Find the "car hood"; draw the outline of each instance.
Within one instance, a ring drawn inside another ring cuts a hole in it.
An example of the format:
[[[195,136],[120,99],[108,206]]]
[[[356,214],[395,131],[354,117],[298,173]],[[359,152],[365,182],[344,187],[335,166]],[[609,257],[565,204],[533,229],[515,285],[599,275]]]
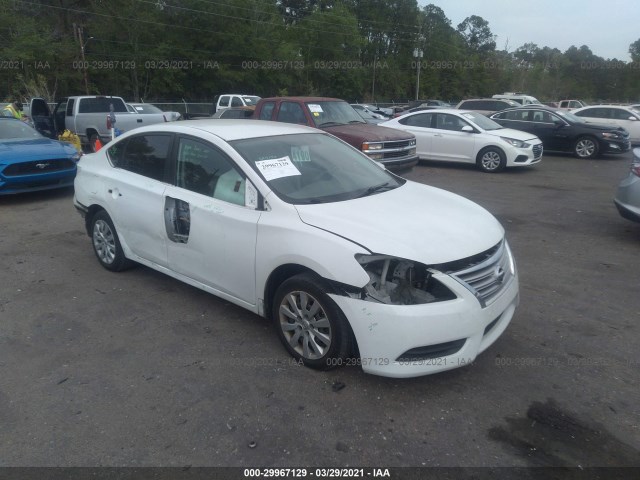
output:
[[[363,141],[400,141],[414,138],[415,135],[395,129],[371,124],[363,123],[361,124],[346,124],[327,127],[323,127],[322,130],[326,131],[348,142],[352,138],[360,143]]]
[[[45,138],[39,138],[35,139],[26,139],[4,140],[0,141],[0,160],[3,163],[10,163],[34,160],[39,160],[61,158],[68,158],[76,154],[77,150],[69,144],[62,142]]]
[[[501,137],[505,137],[522,141],[525,141],[537,139],[537,137],[531,133],[513,129],[507,128],[500,128],[502,129],[491,130],[485,131],[485,133],[496,136]]]
[[[427,264],[438,264],[469,257],[495,246],[504,237],[504,230],[497,220],[482,207],[458,195],[439,189],[408,181],[404,185],[396,189],[345,202],[307,205],[295,205],[301,219],[306,224],[331,232],[361,245],[374,253],[391,255]]]

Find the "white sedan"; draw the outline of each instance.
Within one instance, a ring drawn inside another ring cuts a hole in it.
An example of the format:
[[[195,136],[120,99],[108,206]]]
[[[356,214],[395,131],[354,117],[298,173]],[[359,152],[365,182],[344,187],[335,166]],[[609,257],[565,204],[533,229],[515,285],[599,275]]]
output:
[[[604,105],[595,105],[573,110],[571,113],[582,118],[589,123],[594,123],[612,125],[622,127],[629,132],[629,138],[632,144],[640,144],[640,112],[632,106]]]
[[[390,173],[356,149],[326,133],[303,126],[255,121],[248,130],[246,120],[202,120],[151,125],[125,133],[97,153],[84,156],[77,167],[74,204],[83,216],[98,262],[108,270],[121,271],[135,261],[234,303],[270,320],[287,351],[298,361],[312,368],[325,369],[349,363],[361,365],[365,372],[394,377],[418,376],[468,365],[504,332],[518,304],[518,279],[515,264],[500,223],[483,208],[455,194],[402,179]]]
[[[449,161],[476,164],[484,172],[498,172],[506,167],[527,166],[540,162],[543,151],[542,141],[534,135],[522,131],[504,128],[484,115],[469,111],[449,109],[440,109],[436,110],[419,111],[404,115],[380,124],[381,125],[406,131],[415,134],[417,142],[417,155],[424,160]]]

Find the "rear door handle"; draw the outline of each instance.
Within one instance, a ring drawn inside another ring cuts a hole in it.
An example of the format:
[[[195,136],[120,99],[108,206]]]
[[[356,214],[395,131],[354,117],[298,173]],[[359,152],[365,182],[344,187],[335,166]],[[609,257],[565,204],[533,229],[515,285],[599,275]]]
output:
[[[137,119],[137,123],[142,123],[143,120],[141,119]]]

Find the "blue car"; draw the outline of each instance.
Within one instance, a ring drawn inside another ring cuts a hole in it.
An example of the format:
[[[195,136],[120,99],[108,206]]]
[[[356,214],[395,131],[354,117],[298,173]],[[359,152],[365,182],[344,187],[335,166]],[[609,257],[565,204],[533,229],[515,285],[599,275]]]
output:
[[[66,187],[73,185],[80,153],[70,144],[47,138],[43,136],[30,126],[23,122],[14,118],[0,117],[0,195]]]

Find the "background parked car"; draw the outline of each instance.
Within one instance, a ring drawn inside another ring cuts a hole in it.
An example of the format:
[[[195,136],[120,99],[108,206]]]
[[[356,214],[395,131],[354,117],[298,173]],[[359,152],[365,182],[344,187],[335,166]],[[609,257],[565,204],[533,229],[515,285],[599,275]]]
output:
[[[176,121],[182,118],[180,112],[170,111],[164,111],[157,107],[151,104],[147,103],[128,103],[127,107],[130,113],[136,113],[146,115],[162,115],[165,120],[163,121]]]
[[[431,110],[414,112],[385,122],[381,125],[406,131],[415,135],[417,142],[417,153],[420,159],[474,163],[484,172],[498,172],[507,167],[526,166],[538,163],[542,156],[542,143],[535,135],[505,128],[481,114],[473,112],[450,109]]]
[[[473,111],[488,116],[498,111],[506,109],[521,106],[517,102],[510,100],[487,98],[482,99],[473,99],[463,100],[455,107],[456,109]]]
[[[255,110],[255,106],[249,106],[245,107],[235,107],[221,110],[213,114],[212,118],[238,119],[242,119],[251,118]]]
[[[560,110],[572,111],[579,108],[586,107],[587,103],[581,100],[561,100],[556,103],[556,108]]]
[[[72,145],[45,137],[29,125],[14,118],[0,117],[0,195],[59,188],[73,185],[73,183],[80,154]]]
[[[628,131],[630,140],[632,144],[636,144],[640,143],[640,112],[630,107],[611,105],[599,105],[595,106],[589,106],[577,109],[572,111],[573,114],[584,119],[589,123],[597,123],[617,126],[622,127]]]
[[[372,117],[378,119],[383,120],[388,117],[382,113],[375,107],[370,105],[362,104],[351,104],[352,107],[359,113],[363,112],[367,112],[369,117]],[[362,116],[364,117],[366,121],[366,117]],[[374,122],[369,122],[372,123]]]
[[[492,98],[497,99],[511,100],[521,105],[542,104],[537,98],[520,92],[504,92],[506,93],[493,95]]]
[[[620,127],[588,123],[583,119],[572,114],[572,113],[543,106],[531,106],[507,110],[495,114],[490,117],[502,126],[532,133],[541,139],[546,151],[570,152],[581,158],[592,158],[601,153],[621,153],[630,150],[629,132]]]
[[[640,222],[640,148],[633,149],[633,161],[628,176],[621,181],[618,187],[614,202],[619,212],[622,217],[636,222]]]
[[[216,97],[215,108],[215,113],[228,108],[248,106],[255,106],[257,104],[261,97],[253,95],[233,94],[224,94]]]

